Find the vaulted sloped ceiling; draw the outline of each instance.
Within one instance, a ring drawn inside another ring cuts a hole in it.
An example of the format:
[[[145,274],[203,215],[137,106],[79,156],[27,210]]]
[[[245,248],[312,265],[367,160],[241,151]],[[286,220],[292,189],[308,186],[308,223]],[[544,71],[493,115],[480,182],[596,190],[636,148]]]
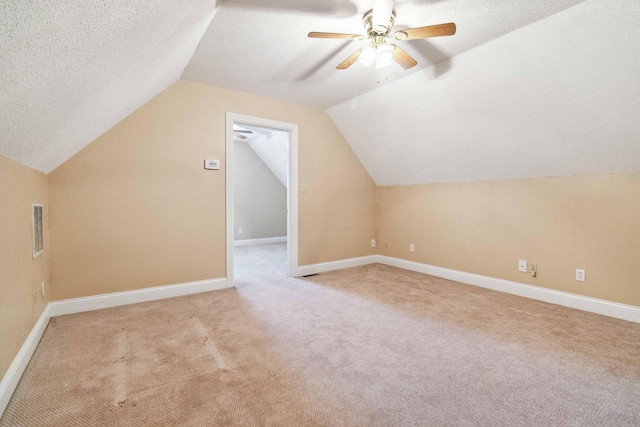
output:
[[[354,65],[346,71],[336,71],[334,66],[362,46],[362,42],[306,38],[309,31],[362,32],[361,15],[372,6],[374,0],[180,0],[157,2],[150,0],[55,0],[34,2],[0,1],[0,154],[44,172],[51,171],[179,78],[323,108],[327,110],[377,184],[394,184],[639,171],[639,103],[640,2],[636,0],[396,0],[396,29],[453,21],[459,26],[456,36],[403,42],[402,47],[419,61],[418,67],[403,71],[397,64],[380,70]]]
[[[52,0],[48,1],[0,1],[0,154],[43,172],[48,173],[179,78],[217,10],[217,0],[180,0],[157,2],[145,0],[79,0],[75,1]]]
[[[289,143],[289,133],[278,130],[267,130],[267,132],[257,138],[248,140],[247,143],[275,176],[281,182],[283,186],[287,186],[288,153]]]
[[[397,64],[381,69],[366,68],[357,63],[342,72],[335,67],[357,50],[367,46],[367,41],[312,39],[306,37],[309,31],[319,31],[357,34],[364,34],[362,15],[373,7],[374,0],[225,0],[183,75],[184,79],[316,107],[327,108],[442,61],[581,2],[582,0],[397,0],[394,7],[397,13],[395,30],[452,22],[456,22],[458,30],[456,36],[397,42],[418,61],[418,66],[405,71]]]
[[[384,185],[634,172],[640,171],[640,24],[640,3],[636,0],[590,0],[480,46],[434,67],[420,71],[328,109],[330,115],[376,183]]]

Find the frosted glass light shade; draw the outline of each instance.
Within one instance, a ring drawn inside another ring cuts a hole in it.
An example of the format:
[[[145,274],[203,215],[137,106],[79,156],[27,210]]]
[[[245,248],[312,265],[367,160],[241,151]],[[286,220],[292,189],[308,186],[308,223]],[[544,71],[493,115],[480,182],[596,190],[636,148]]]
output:
[[[373,64],[376,59],[376,53],[374,49],[370,47],[366,47],[368,48],[363,49],[358,59],[359,62],[366,67],[369,67]]]
[[[390,46],[385,44],[378,47],[378,53],[377,60],[379,65],[386,65],[390,63],[393,57],[393,48]]]

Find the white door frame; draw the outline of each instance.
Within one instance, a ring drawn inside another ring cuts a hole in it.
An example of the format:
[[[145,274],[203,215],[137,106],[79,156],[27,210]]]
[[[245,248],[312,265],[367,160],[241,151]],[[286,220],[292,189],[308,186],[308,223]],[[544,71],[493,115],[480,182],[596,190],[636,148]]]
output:
[[[227,112],[226,117],[226,241],[226,278],[228,287],[234,286],[234,205],[232,172],[233,146],[233,124],[236,123],[276,129],[289,132],[289,162],[287,170],[287,244],[288,274],[293,277],[297,276],[298,266],[298,132],[298,125],[284,122]]]

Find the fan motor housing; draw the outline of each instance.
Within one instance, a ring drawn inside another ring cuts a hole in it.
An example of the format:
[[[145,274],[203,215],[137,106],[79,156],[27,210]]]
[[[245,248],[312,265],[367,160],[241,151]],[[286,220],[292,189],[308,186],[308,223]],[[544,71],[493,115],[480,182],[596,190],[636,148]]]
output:
[[[365,28],[367,33],[370,37],[381,36],[386,36],[394,25],[396,16],[396,12],[394,9],[392,12],[389,20],[389,24],[387,28],[382,31],[378,31],[378,29],[373,28],[372,24],[373,18],[373,9],[367,11],[363,16],[363,24]]]

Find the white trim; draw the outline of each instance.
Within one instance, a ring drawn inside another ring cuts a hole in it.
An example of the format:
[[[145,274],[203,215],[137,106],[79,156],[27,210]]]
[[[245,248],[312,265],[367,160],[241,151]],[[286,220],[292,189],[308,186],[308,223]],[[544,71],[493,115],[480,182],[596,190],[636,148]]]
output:
[[[288,272],[291,277],[299,276],[298,269],[298,125],[279,121],[227,112],[226,117],[226,134],[225,138],[226,152],[226,176],[226,276],[229,287],[233,286],[234,274],[234,262],[233,258],[234,238],[233,182],[232,177],[233,141],[233,124],[236,123],[281,130],[289,132],[289,162],[287,170],[287,234]]]
[[[300,266],[298,268],[298,272],[299,276],[303,276],[331,271],[341,269],[377,263],[377,255],[366,256],[346,259],[315,264]]]
[[[346,268],[378,263],[460,282],[555,304],[604,315],[633,322],[640,323],[640,307],[617,303],[490,277],[381,255],[372,255],[309,265],[298,267],[298,275],[302,276]],[[211,291],[229,287],[226,278],[219,278],[178,284],[133,290],[51,302],[46,306],[0,383],[0,418],[4,412],[48,324],[51,317],[179,296]]]
[[[46,306],[6,373],[0,383],[0,418],[4,412],[34,352],[49,322],[52,317],[112,307],[181,296],[227,288],[227,278],[200,280],[196,282],[179,283],[175,285],[159,286],[128,291],[97,295],[51,302]]]
[[[640,307],[634,306],[593,298],[569,293],[485,276],[396,258],[378,255],[378,262],[383,264],[430,275],[520,296],[603,315],[633,322],[640,323]]]
[[[25,370],[49,322],[52,317],[125,305],[218,290],[228,287],[226,278],[219,278],[185,283],[125,291],[71,299],[49,302],[19,351],[0,383],[0,417],[1,417]]]
[[[14,359],[12,363],[0,383],[0,418],[2,416],[38,344],[51,318],[49,305],[47,305]]]
[[[287,243],[287,236],[278,237],[262,238],[255,239],[235,240],[233,245],[236,247],[242,246],[259,245],[265,244],[282,243]]]
[[[227,112],[225,119],[226,123],[225,134],[225,167],[226,219],[226,278],[231,287],[234,283],[234,268],[233,247],[234,225],[233,197],[232,186],[232,164],[234,144],[233,143],[233,118],[231,113]]]
[[[110,293],[51,302],[49,303],[50,309],[50,314],[52,317],[107,308],[150,301],[212,291],[227,288],[227,282],[225,278],[219,278],[178,284],[138,289],[129,291]]]
[[[287,229],[288,271],[290,276],[294,277],[299,276],[298,269],[298,174],[298,127],[295,123],[290,129],[290,141],[289,164],[287,179],[287,210],[288,214]]]

